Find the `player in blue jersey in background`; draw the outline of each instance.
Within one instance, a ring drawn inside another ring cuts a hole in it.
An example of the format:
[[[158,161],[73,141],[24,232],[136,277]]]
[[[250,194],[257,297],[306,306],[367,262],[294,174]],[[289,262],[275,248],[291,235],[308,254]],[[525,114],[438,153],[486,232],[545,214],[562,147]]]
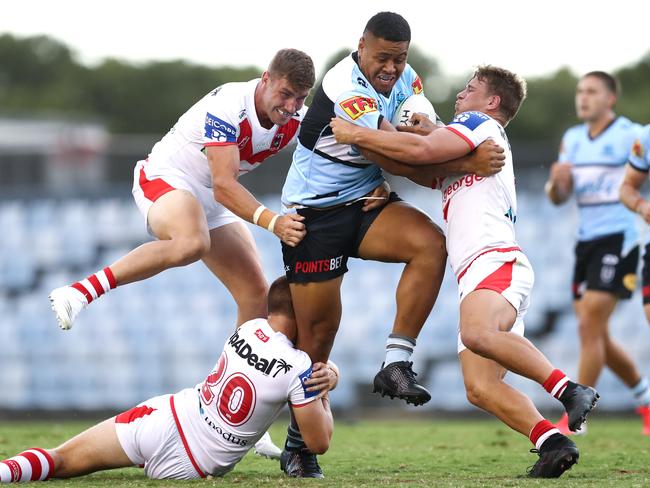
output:
[[[427,402],[431,396],[415,379],[411,359],[417,337],[435,302],[444,273],[446,254],[443,234],[427,215],[402,201],[394,194],[380,194],[384,179],[380,168],[354,147],[336,142],[329,126],[331,118],[338,115],[356,124],[387,130],[395,130],[389,122],[399,104],[408,97],[422,92],[421,80],[407,62],[411,33],[407,22],[401,15],[381,11],[368,21],[358,45],[358,50],[338,63],[324,76],[301,126],[297,148],[282,193],[283,212],[303,215],[307,234],[296,247],[282,246],[285,268],[290,284],[299,331],[298,346],[313,358],[328,358],[340,323],[342,310],[340,290],[348,259],[352,257],[383,262],[406,263],[396,292],[397,312],[387,343],[384,364],[374,380],[374,391],[418,405]],[[293,476],[322,476],[313,458],[304,452],[299,432],[293,424],[289,429],[282,461],[283,470]],[[489,158],[484,158],[483,166],[470,163],[483,161],[475,156],[440,165],[440,176],[451,174],[477,173],[485,176],[497,172],[503,163],[498,160],[493,168]],[[368,198],[384,198],[387,204],[371,210],[363,209]],[[504,157],[493,149],[500,160]]]
[[[639,406],[650,404],[650,389],[647,378],[641,375],[632,359],[622,345],[612,339],[609,334],[609,320],[619,299],[629,299],[635,287],[639,251],[635,217],[619,200],[619,191],[631,146],[639,134],[640,126],[624,117],[617,116],[614,111],[619,89],[617,80],[606,72],[596,71],[585,74],[578,82],[575,100],[577,117],[585,123],[569,128],[563,137],[558,160],[551,167],[549,180],[544,188],[549,198],[557,206],[575,194],[579,212],[579,221],[573,282],[573,293],[581,346],[579,361],[578,383],[595,386],[604,366],[608,366],[631,390]],[[558,427],[568,433],[565,416],[559,420]]]
[[[623,182],[620,191],[621,200],[628,208],[641,216],[646,223],[650,223],[650,202],[641,195],[639,191],[647,179],[650,168],[650,125],[646,125],[637,140],[635,140],[631,149]],[[642,291],[645,314],[650,324],[650,239],[647,239],[644,252],[642,278]],[[643,418],[643,431],[644,435],[650,435],[650,402],[646,401],[638,406],[637,411]]]

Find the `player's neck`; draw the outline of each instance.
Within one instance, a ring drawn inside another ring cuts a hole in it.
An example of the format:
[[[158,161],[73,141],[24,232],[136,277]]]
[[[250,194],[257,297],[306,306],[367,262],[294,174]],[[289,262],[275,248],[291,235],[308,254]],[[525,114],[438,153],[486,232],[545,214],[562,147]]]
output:
[[[587,123],[589,135],[592,138],[594,138],[601,134],[616,118],[616,114],[612,111],[609,111],[601,117],[600,117]]]
[[[255,108],[256,116],[261,126],[266,129],[270,129],[275,125],[261,108],[263,105],[263,99],[261,86],[261,82],[258,82],[254,92],[254,104]]]
[[[295,343],[297,330],[297,326],[295,320],[290,318],[283,314],[275,314],[271,313],[268,317],[268,322],[270,326],[274,331],[279,332],[285,335],[291,342]]]

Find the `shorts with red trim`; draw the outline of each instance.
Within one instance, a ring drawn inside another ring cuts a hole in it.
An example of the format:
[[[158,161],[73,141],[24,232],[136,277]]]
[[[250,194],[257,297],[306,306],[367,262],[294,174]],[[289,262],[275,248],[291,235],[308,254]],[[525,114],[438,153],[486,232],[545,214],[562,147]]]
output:
[[[162,196],[171,191],[177,189],[185,190],[192,194],[200,203],[204,211],[207,221],[209,230],[242,220],[215,200],[213,189],[202,184],[194,178],[179,170],[160,163],[144,160],[137,163],[134,170],[134,179],[132,191],[135,201],[141,213],[144,217],[148,233],[154,235],[148,224],[147,216],[152,204]]]
[[[473,291],[481,289],[489,289],[501,294],[513,307],[517,313],[516,319],[510,331],[523,337],[525,328],[523,319],[528,309],[530,302],[530,295],[534,281],[534,273],[531,265],[525,254],[519,250],[505,252],[488,252],[480,256],[473,261],[461,278],[458,284],[460,302]],[[467,348],[463,345],[459,331],[457,344],[459,353]]]
[[[173,416],[170,405],[171,394],[152,398],[129,410],[115,417],[115,426],[118,439],[126,454],[134,465],[144,465],[145,474],[152,479],[197,479],[202,477],[194,466],[184,446]]]

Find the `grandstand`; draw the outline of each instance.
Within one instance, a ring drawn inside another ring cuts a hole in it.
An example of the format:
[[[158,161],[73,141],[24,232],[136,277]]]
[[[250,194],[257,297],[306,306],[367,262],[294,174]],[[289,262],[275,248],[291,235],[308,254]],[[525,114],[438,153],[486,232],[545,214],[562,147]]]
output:
[[[128,195],[103,193],[97,198],[40,196],[36,189],[31,194],[0,200],[0,226],[3,236],[0,245],[0,371],[0,409],[93,410],[126,408],[156,394],[174,391],[199,380],[213,364],[218,350],[232,331],[236,316],[235,305],[225,288],[201,263],[167,271],[145,281],[118,288],[83,313],[69,332],[59,330],[46,298],[51,289],[94,272],[148,239],[140,214]],[[570,286],[575,215],[569,206],[554,209],[542,195],[540,176],[528,172],[518,175],[519,193],[518,238],[536,270],[536,280],[526,333],[553,362],[571,374],[576,375],[578,343],[575,318],[571,308]],[[371,382],[383,358],[385,338],[394,317],[394,292],[402,266],[353,260],[343,285],[343,319],[331,357],[343,371],[340,386],[333,394],[333,406],[354,416],[355,407],[403,407],[399,404],[370,394]],[[433,393],[433,399],[420,410],[442,411],[473,410],[465,396],[456,355],[457,299],[453,275],[448,271],[436,306],[421,334],[414,359],[426,387]],[[642,312],[639,292],[617,309],[611,326],[612,336],[622,338],[645,373],[650,373],[650,332]],[[598,410],[623,411],[633,409],[633,400],[627,389],[606,370],[598,385],[603,398]],[[280,246],[275,236],[256,227],[254,233],[269,281],[282,273]],[[395,181],[401,195],[439,220],[439,194]],[[537,384],[511,374],[508,379],[528,394],[543,410],[558,407]],[[268,194],[261,199],[269,207],[278,208],[279,194]]]

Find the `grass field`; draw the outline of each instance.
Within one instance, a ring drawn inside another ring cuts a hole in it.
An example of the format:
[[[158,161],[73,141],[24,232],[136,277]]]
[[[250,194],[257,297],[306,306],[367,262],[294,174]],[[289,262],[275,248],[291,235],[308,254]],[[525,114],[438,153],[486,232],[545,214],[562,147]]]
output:
[[[52,481],[57,486],[110,487],[178,486],[190,483],[200,483],[204,486],[228,486],[247,487],[270,486],[291,487],[306,484],[310,486],[385,486],[470,487],[557,486],[576,487],[595,486],[650,487],[650,437],[640,436],[640,425],[637,419],[616,420],[595,417],[590,424],[588,436],[575,438],[581,452],[580,463],[558,480],[531,480],[524,477],[526,467],[533,464],[537,456],[528,452],[531,446],[528,440],[510,431],[495,421],[467,420],[367,421],[350,424],[337,422],[331,450],[320,459],[326,480],[297,480],[285,478],[279,469],[279,463],[259,458],[249,453],[233,472],[220,479],[185,482],[152,481],[145,478],[141,469],[133,468],[99,473],[69,481]],[[0,459],[4,459],[28,447],[53,447],[90,424],[78,423],[4,423],[0,424]],[[271,431],[277,443],[283,442],[286,423],[277,421]]]

